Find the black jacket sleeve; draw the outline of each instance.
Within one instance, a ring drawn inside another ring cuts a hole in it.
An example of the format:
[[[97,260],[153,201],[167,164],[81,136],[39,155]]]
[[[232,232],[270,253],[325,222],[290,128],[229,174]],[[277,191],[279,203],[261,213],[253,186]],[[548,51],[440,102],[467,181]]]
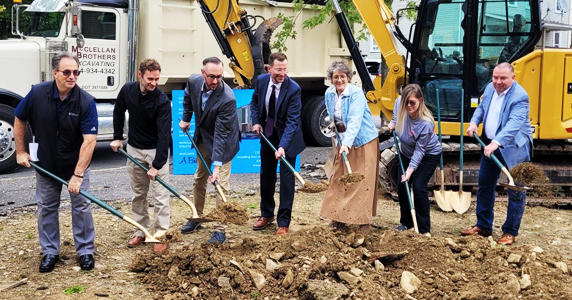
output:
[[[158,106],[158,115],[157,122],[158,134],[158,138],[156,150],[155,157],[152,163],[153,167],[158,170],[160,169],[167,163],[171,138],[171,124],[172,118],[170,102],[166,95],[162,95],[167,101],[161,101],[162,105]]]
[[[113,137],[114,140],[123,140],[123,134],[125,122],[125,113],[127,109],[125,94],[127,85],[124,85],[120,91],[118,95],[114,106],[113,117],[113,126],[114,130]]]

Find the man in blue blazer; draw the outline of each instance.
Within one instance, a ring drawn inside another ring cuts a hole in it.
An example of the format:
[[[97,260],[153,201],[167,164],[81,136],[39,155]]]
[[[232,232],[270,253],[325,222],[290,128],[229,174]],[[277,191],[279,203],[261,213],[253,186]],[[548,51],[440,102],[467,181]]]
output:
[[[493,72],[493,81],[486,87],[483,97],[472,118],[467,133],[471,136],[478,133],[478,125],[483,122],[483,140],[487,145],[483,150],[481,160],[478,180],[477,205],[477,223],[472,227],[461,232],[463,236],[478,234],[484,236],[491,236],[494,216],[495,190],[501,171],[490,158],[492,152],[509,170],[520,163],[531,160],[532,135],[529,117],[529,98],[525,90],[514,80],[515,76],[513,67],[505,62],[496,66]],[[507,245],[513,244],[519,229],[525,206],[526,193],[508,189],[509,198],[506,220],[502,227],[503,234],[497,243]]]
[[[269,74],[259,75],[250,106],[253,126],[252,130],[257,134],[264,134],[278,151],[274,152],[265,142],[261,141],[261,172],[260,176],[261,192],[261,216],[253,225],[253,230],[260,230],[266,228],[268,224],[274,220],[275,203],[274,199],[277,163],[282,155],[291,165],[295,164],[296,156],[305,149],[301,128],[301,89],[298,84],[287,76],[287,56],[282,53],[272,53],[269,58]],[[287,234],[290,223],[294,197],[295,181],[294,174],[286,168],[280,167],[280,203],[277,215],[277,221],[279,228],[276,234]]]

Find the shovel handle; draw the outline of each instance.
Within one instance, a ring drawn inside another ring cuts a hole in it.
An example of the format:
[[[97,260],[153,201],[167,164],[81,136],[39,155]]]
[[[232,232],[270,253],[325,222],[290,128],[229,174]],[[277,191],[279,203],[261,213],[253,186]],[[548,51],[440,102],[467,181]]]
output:
[[[285,158],[286,157],[282,156],[280,158],[281,160],[288,168],[300,182],[303,185],[305,185],[305,181],[299,174]],[[274,152],[277,152],[277,150],[267,138],[264,134],[262,130],[261,129],[260,135],[261,137]]]
[[[144,227],[135,221],[126,216],[122,213],[111,206],[92,195],[85,191],[80,189],[79,193],[83,196],[89,199],[90,201],[95,203],[121,219],[135,226],[144,233],[146,237],[145,242],[158,243],[159,241],[154,238]],[[37,170],[47,175],[51,178],[57,181],[66,186],[68,186],[68,182],[65,181],[59,177],[52,173],[46,170],[35,163],[30,161],[29,163]]]
[[[208,172],[209,176],[212,176],[212,172],[206,162],[206,161],[203,156],[195,142],[190,135],[188,130],[185,131],[185,133],[188,137],[196,151],[196,152],[200,159],[203,165]],[[221,197],[223,201],[223,202],[227,202],[226,196],[225,196],[223,191],[218,182],[218,181],[214,180],[213,184]],[[178,121],[181,121],[180,117]]]
[[[344,152],[342,152],[342,155],[343,161],[347,169],[349,174],[352,174],[352,170],[349,162],[347,158],[347,154]],[[335,127],[333,128],[336,128],[335,131],[334,130],[338,143],[338,144],[341,148],[342,141],[341,143],[341,139],[337,131],[337,128]]]
[[[501,170],[507,177],[509,181],[509,185],[514,186],[515,186],[513,178],[508,170],[498,159],[492,152],[490,156],[490,157]],[[472,135],[474,136],[484,149],[485,146],[486,148],[486,146],[483,141],[479,138],[479,137],[476,133]]]
[[[191,207],[192,213],[194,218],[198,218],[198,214],[196,208],[193,203],[175,189],[175,188],[168,184],[158,176],[157,175],[154,179],[162,185],[173,194],[177,197],[185,202],[185,203]],[[124,155],[130,160],[143,170],[148,173],[148,168],[146,167],[137,160],[132,156],[125,151],[122,147],[118,147],[118,151]]]
[[[405,174],[405,170],[402,161],[397,136],[395,132],[395,130],[393,130],[393,135],[394,141],[395,147],[396,145],[397,154],[402,172],[404,174]],[[409,186],[408,181],[405,181],[406,191],[410,207],[412,212],[416,211],[415,210],[414,202],[412,201]],[[414,225],[416,224],[416,220],[415,215],[412,215],[412,216],[414,220]]]
[[[440,106],[440,102],[439,89],[436,89],[436,101],[437,105],[438,125],[438,133],[439,141],[442,149],[442,140],[441,121]],[[441,150],[440,159],[440,169],[442,173],[444,169],[443,153]],[[442,187],[444,186],[443,179],[442,181]]]

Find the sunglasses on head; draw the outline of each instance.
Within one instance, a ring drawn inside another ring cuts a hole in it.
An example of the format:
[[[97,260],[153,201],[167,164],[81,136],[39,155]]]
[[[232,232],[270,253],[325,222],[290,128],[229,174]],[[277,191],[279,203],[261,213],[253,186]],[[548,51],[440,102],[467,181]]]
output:
[[[74,71],[67,69],[65,70],[56,70],[59,72],[63,72],[61,73],[65,76],[69,76],[73,73],[74,76],[79,76],[81,73],[81,71],[77,70],[72,70]]]

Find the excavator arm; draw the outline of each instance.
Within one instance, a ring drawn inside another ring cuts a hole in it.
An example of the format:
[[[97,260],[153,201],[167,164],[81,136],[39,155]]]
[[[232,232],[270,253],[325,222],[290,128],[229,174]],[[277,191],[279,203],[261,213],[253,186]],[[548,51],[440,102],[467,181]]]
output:
[[[270,53],[269,41],[272,33],[283,21],[274,17],[263,21],[256,30],[251,29],[256,23],[256,18],[247,14],[247,12],[239,6],[237,1],[233,0],[199,0],[200,6],[203,14],[209,26],[223,53],[231,62],[229,66],[235,74],[235,83],[242,88],[254,88],[257,77],[265,72],[265,64]]]

